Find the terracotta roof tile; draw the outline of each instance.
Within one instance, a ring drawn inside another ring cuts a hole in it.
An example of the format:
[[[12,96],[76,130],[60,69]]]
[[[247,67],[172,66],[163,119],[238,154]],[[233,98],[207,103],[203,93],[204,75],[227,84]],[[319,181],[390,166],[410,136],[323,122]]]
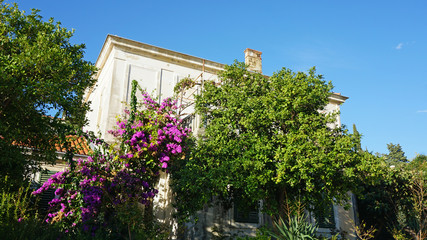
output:
[[[67,137],[66,135],[66,140],[70,143],[72,148],[74,149],[74,153],[76,154],[85,155],[89,155],[92,151],[87,143],[87,142],[83,137],[72,135],[68,135]],[[57,151],[60,152],[64,152],[67,150],[58,144],[55,145]]]
[[[68,135],[67,137],[66,135],[66,139],[70,144],[74,151],[74,154],[85,155],[89,155],[92,151],[84,137],[73,135]],[[34,148],[34,146],[29,143],[25,143],[14,141],[11,144],[30,148]],[[55,150],[58,152],[66,152],[66,150],[64,147],[57,143],[55,143]],[[2,136],[0,136],[0,140],[1,139],[5,138]]]

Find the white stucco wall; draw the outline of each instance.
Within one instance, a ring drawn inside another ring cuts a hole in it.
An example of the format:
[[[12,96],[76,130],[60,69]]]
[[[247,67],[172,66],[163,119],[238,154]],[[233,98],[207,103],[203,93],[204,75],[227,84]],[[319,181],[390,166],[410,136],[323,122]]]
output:
[[[84,129],[97,133],[100,132],[102,136],[108,141],[112,141],[112,137],[106,132],[115,126],[116,119],[123,111],[130,98],[131,86],[132,80],[137,80],[140,86],[148,92],[161,100],[167,97],[173,97],[173,89],[176,83],[183,78],[188,77],[200,80],[214,80],[218,78],[212,71],[216,71],[221,69],[222,65],[218,64],[212,65],[210,61],[177,53],[143,44],[144,51],[141,51],[141,46],[128,47],[135,42],[125,39],[109,36],[96,64],[99,69],[98,76],[98,82],[95,88],[89,93],[88,100],[92,102],[91,107],[91,111],[87,116],[90,124]],[[190,107],[185,111],[193,113],[194,109]],[[162,51],[167,53],[160,54]]]

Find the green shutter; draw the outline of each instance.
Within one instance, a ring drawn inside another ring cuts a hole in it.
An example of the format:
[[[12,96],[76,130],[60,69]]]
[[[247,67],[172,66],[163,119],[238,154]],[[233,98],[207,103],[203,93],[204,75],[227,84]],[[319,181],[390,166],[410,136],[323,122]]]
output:
[[[42,213],[46,213],[48,209],[49,205],[48,204],[55,196],[54,192],[56,191],[53,189],[49,189],[47,190],[41,194],[39,203],[39,207]],[[39,182],[41,186],[44,182],[45,182],[53,175],[58,172],[56,171],[51,171],[47,170],[49,171],[43,171],[41,172]]]
[[[336,227],[335,220],[333,205],[332,203],[328,205],[327,204],[326,208],[315,212],[315,216],[316,222],[319,228],[332,228],[334,229]]]

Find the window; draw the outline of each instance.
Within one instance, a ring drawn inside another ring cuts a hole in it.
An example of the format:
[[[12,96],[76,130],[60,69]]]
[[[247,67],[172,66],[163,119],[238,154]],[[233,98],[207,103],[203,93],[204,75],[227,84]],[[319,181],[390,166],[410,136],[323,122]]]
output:
[[[322,209],[314,212],[315,220],[319,228],[334,228],[336,227],[334,211],[333,205],[334,204],[330,203]]]
[[[234,220],[235,222],[246,223],[254,223],[258,224],[259,222],[259,214],[258,216],[259,210],[258,202],[248,205],[248,202],[243,199],[240,194],[235,194],[234,200],[233,205],[234,203]]]

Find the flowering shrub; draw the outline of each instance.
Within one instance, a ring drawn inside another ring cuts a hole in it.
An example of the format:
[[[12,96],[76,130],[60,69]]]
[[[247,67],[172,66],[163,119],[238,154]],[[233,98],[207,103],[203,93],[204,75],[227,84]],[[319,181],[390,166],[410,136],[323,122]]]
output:
[[[32,193],[36,195],[50,188],[55,189],[56,198],[49,202],[50,209],[46,222],[53,223],[59,223],[66,232],[82,229],[88,232],[94,232],[99,228],[105,228],[112,224],[117,219],[120,209],[129,209],[130,205],[136,212],[151,205],[157,191],[154,187],[160,171],[167,170],[173,159],[182,158],[186,149],[186,142],[190,133],[190,129],[183,129],[180,125],[180,120],[173,115],[177,108],[176,102],[167,97],[161,104],[154,101],[147,93],[143,92],[143,99],[139,110],[136,109],[135,87],[132,92],[131,110],[125,110],[124,116],[118,118],[116,129],[109,131],[117,139],[116,143],[110,145],[100,139],[95,138],[89,134],[83,134],[88,138],[91,145],[95,146],[94,151],[87,160],[78,159],[69,169],[55,174],[37,190]],[[136,224],[130,221],[126,224]]]

